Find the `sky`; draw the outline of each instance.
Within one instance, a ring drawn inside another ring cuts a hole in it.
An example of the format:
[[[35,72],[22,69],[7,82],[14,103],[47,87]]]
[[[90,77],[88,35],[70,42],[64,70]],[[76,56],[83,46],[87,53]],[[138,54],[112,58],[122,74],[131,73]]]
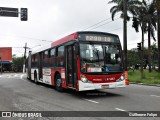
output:
[[[26,42],[28,47],[32,49],[30,50],[35,50],[42,46],[49,44],[53,41],[57,40],[68,35],[77,31],[96,31],[107,32],[119,35],[122,46],[123,44],[123,21],[120,17],[120,13],[117,13],[113,22],[111,18],[110,9],[114,4],[108,4],[109,0],[0,0],[0,7],[7,7],[18,8],[20,12],[20,8],[28,8],[28,21],[21,21],[19,17],[4,17],[0,16],[0,47],[13,47],[12,50],[13,50],[12,54],[16,54],[16,56],[22,56],[24,53],[24,47]],[[141,42],[141,32],[137,33],[135,31],[132,27],[132,19],[128,24],[128,36],[127,34],[128,42],[128,49],[136,48],[138,42]],[[145,37],[145,46],[147,46],[147,34]]]

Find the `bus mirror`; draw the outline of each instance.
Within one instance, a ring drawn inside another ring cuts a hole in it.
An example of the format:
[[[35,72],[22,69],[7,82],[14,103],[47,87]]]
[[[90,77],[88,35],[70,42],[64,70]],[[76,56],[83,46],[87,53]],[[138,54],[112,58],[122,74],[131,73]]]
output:
[[[79,54],[79,44],[77,43],[75,43],[75,53],[78,54]]]

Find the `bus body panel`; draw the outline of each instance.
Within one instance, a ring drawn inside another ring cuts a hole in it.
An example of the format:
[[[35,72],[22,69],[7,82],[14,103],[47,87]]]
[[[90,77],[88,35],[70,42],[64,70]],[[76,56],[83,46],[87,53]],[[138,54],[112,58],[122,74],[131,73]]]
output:
[[[55,86],[55,80],[56,74],[60,74],[62,81],[62,88],[66,88],[66,80],[65,76],[66,78],[65,72],[65,68],[61,67],[57,68],[52,68],[51,71],[51,82],[52,84],[50,85]]]
[[[45,83],[51,85],[52,85],[51,72],[51,68],[44,68],[42,69],[43,73],[43,83]]]
[[[110,82],[106,83],[108,82],[104,83],[85,83],[80,80],[79,81],[78,83],[79,87],[79,91],[92,90],[104,89],[115,88],[126,87],[125,80],[124,80],[120,82]]]
[[[117,80],[121,77],[122,73],[121,74],[117,74],[111,75],[113,74],[107,75],[91,75],[85,74],[86,78],[94,83],[105,83],[116,82],[116,80]]]

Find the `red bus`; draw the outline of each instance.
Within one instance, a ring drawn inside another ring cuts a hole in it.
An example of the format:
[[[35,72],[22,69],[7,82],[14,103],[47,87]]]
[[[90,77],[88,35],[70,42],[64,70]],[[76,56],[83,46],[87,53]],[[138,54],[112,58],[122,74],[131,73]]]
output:
[[[65,88],[69,88],[78,91],[94,90],[99,89],[114,88],[125,87],[127,82],[127,75],[124,69],[122,50],[120,42],[118,35],[108,33],[98,32],[80,31],[82,32],[77,32],[69,35],[59,40],[53,42],[48,46],[46,46],[36,51],[30,52],[28,57],[26,67],[27,65],[27,77],[32,80],[36,83],[39,82],[47,84],[54,86],[59,91]]]

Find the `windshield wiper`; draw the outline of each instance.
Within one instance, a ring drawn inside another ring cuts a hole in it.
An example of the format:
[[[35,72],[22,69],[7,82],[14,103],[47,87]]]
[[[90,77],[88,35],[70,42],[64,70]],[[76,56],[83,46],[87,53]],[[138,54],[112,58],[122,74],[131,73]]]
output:
[[[97,56],[99,65],[100,67],[100,61],[99,54],[99,50],[93,50],[94,54]]]

